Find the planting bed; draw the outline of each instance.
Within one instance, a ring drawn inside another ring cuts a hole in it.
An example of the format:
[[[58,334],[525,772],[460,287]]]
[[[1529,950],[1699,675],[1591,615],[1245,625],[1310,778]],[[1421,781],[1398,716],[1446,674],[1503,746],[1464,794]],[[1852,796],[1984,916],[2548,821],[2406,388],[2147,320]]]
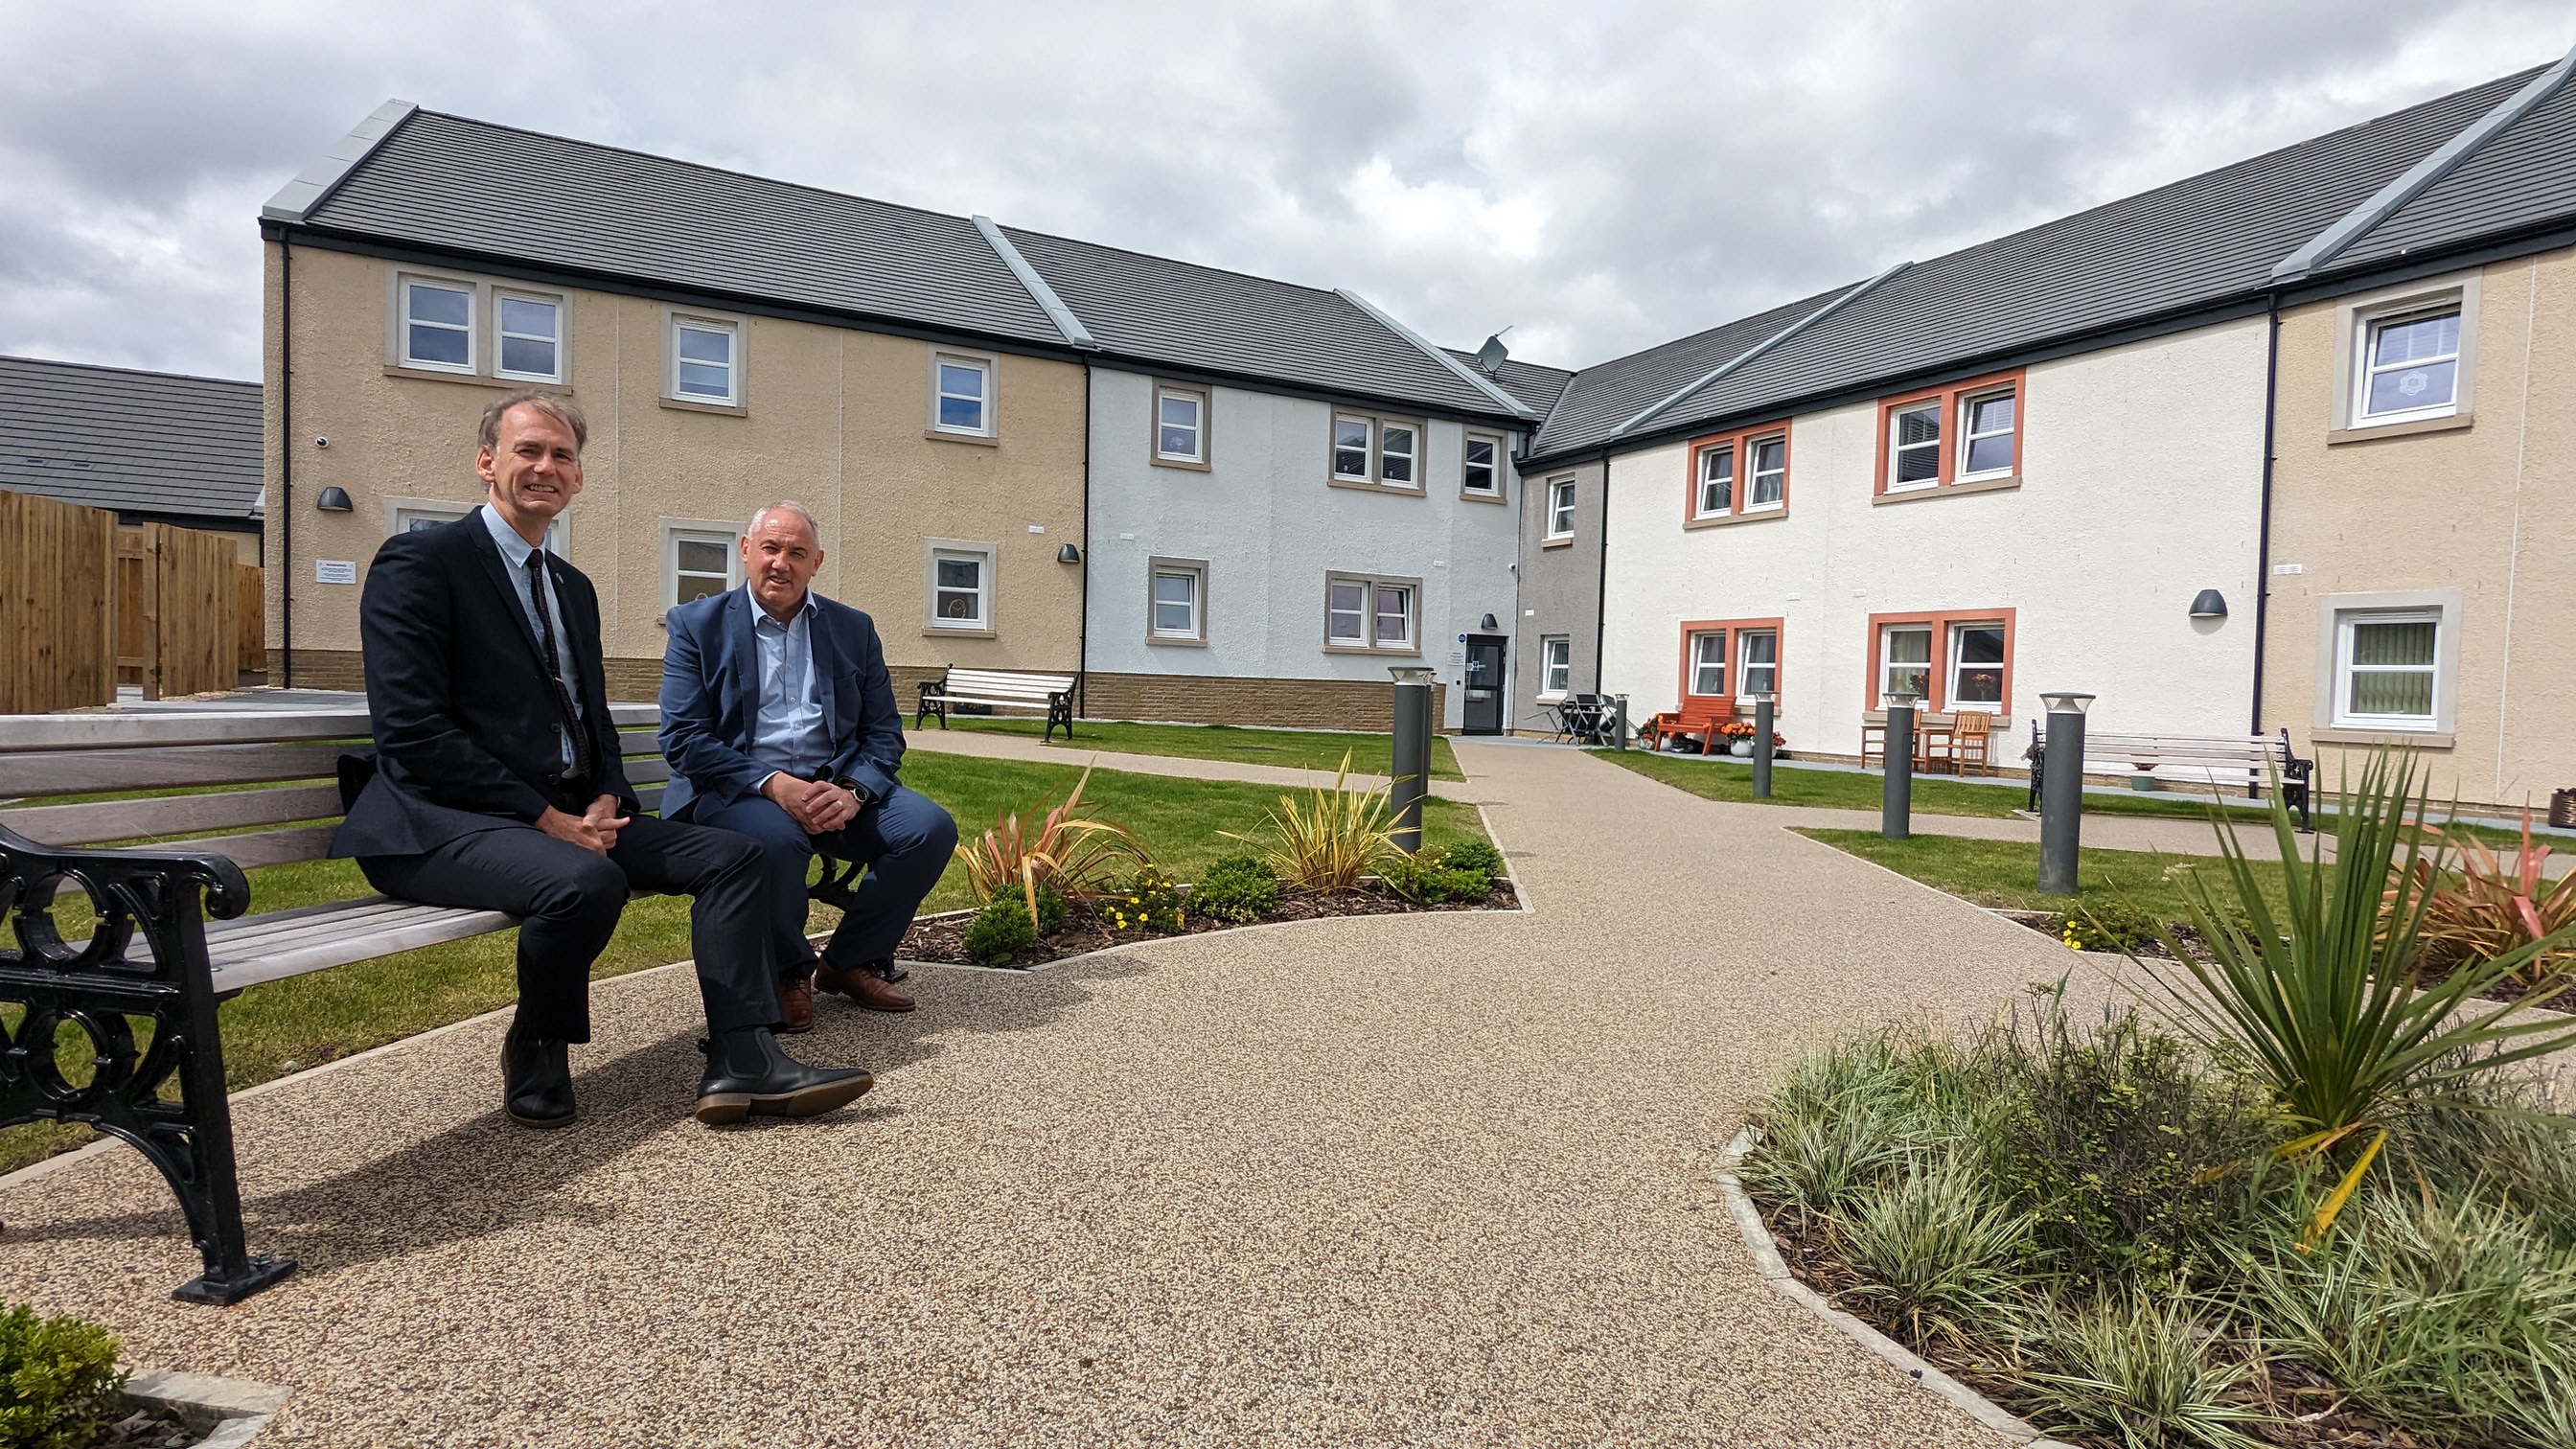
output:
[[[2053,939],[2062,940],[2066,916],[2060,912],[1994,908],[1995,913]],[[2546,995],[2532,998],[2530,1005],[2576,1014],[2576,979],[2563,981]],[[2507,977],[2480,994],[2482,999],[2501,1002],[2521,1000],[2530,994],[2529,983],[2519,977]],[[2177,921],[2168,928],[2183,948],[2205,962],[2211,959],[2196,929]],[[2128,948],[2140,956],[2172,960],[2172,953],[2159,938],[2149,937],[2132,942]],[[2423,980],[2426,986],[2437,984],[2448,973],[2432,972]],[[2083,949],[2114,950],[2118,948],[2088,946]]]
[[[1419,905],[1388,894],[1368,890],[1322,893],[1282,891],[1276,911],[1258,925],[1333,917],[1436,911],[1510,910],[1519,904],[1509,881],[1497,876],[1486,896],[1478,900]],[[1162,938],[1244,928],[1240,925],[1184,911],[1183,926],[1178,932],[1115,927],[1093,910],[1073,903],[1067,926],[1015,955],[1002,969],[1025,969],[1108,947]],[[975,917],[973,912],[955,912],[917,920],[898,951],[900,960],[938,964],[978,965],[963,948],[963,935]]]

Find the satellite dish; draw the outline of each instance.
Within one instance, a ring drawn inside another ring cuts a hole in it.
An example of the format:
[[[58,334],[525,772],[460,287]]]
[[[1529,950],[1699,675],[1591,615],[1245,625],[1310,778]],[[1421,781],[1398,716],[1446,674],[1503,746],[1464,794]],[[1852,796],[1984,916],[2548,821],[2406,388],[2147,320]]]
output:
[[[1501,331],[1489,336],[1474,356],[1478,367],[1489,376],[1495,374],[1503,363],[1508,360],[1509,354],[1501,339]]]

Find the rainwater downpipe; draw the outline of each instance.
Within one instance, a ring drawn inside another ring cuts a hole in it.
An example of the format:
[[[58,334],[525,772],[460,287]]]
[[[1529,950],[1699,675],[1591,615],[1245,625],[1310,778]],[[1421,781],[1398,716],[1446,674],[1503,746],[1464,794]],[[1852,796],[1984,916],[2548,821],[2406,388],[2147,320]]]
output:
[[[294,433],[292,411],[292,317],[291,234],[280,229],[281,277],[280,407],[281,411],[279,528],[281,621],[281,688],[293,689],[292,586],[294,576],[292,546],[293,497],[292,466]]]
[[[1605,693],[1604,679],[1606,664],[1603,653],[1606,628],[1608,486],[1610,477],[1610,454],[1605,450],[1598,459],[1601,469],[1601,505],[1599,515],[1599,542],[1594,553],[1597,571],[1594,694]]]
[[[2270,537],[2272,523],[2278,378],[2279,292],[2268,294],[2266,383],[2258,535],[2258,571],[2254,628],[2250,734],[2264,734],[2263,696],[2271,570]],[[2249,785],[2249,799],[2258,793]]]
[[[1092,359],[1086,355],[1083,359],[1084,379],[1082,509],[1076,532],[1081,540],[1078,587],[1076,715],[1087,716],[1088,653],[1087,641],[1089,577],[1093,564],[1092,541],[1089,534],[1092,462],[1092,420],[1094,376]]]

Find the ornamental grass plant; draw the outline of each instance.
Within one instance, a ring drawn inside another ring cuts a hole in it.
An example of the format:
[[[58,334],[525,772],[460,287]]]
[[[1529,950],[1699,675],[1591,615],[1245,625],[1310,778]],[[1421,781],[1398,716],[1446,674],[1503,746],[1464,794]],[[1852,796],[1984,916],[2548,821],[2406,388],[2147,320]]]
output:
[[[2445,845],[2456,854],[2457,870],[2437,873],[2432,861],[2417,863],[2428,895],[2419,940],[2418,963],[2428,976],[2444,976],[2468,964],[2491,960],[2527,946],[2537,948],[2514,977],[2525,988],[2537,987],[2547,978],[2576,965],[2576,943],[2568,934],[2576,924],[2576,873],[2549,883],[2544,872],[2552,849],[2534,842],[2530,806],[2522,810],[2519,846],[2510,854],[2497,850],[2467,831],[2441,831]]]
[[[1093,772],[1088,765],[1067,796],[1027,824],[1019,811],[1004,810],[980,837],[960,843],[955,850],[976,901],[983,906],[1012,893],[1020,896],[1032,927],[1043,933],[1039,889],[1049,887],[1067,899],[1083,899],[1104,892],[1121,874],[1152,864],[1140,841],[1128,828],[1097,816],[1082,797]]]
[[[1358,790],[1350,788],[1351,755],[1346,751],[1331,786],[1311,788],[1302,802],[1294,795],[1281,795],[1278,808],[1269,813],[1266,838],[1228,835],[1261,848],[1281,883],[1295,889],[1322,893],[1357,889],[1360,879],[1400,852],[1393,838],[1389,788]]]

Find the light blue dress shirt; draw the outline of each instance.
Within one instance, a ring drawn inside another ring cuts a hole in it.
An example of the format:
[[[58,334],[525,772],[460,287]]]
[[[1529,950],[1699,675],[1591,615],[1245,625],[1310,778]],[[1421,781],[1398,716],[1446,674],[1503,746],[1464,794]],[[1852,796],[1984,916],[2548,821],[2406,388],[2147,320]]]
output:
[[[539,623],[528,575],[528,558],[539,550],[515,532],[492,507],[485,505],[477,510],[500,551],[515,593],[528,620],[532,640],[538,638]],[[558,665],[558,676],[578,718],[585,713],[578,681],[577,662],[562,621],[567,617],[550,568],[547,572],[547,605],[551,613]],[[573,742],[560,724],[556,727],[564,768],[569,771],[575,760]]]
[[[781,772],[806,780],[817,778],[831,758],[830,738],[814,663],[811,638],[815,609],[811,593],[785,624],[772,617],[745,584],[745,599],[752,612],[759,676],[758,707],[748,754],[773,774]],[[765,786],[770,775],[764,775],[756,787]]]

